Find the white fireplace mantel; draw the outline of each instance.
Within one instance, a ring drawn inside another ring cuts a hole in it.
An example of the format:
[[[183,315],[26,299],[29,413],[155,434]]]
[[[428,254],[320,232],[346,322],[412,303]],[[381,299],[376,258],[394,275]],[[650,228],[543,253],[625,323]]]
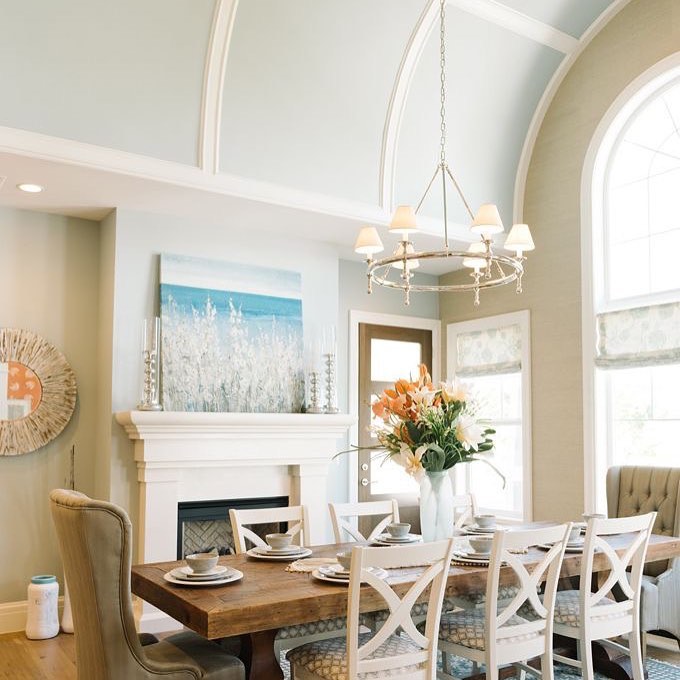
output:
[[[139,488],[139,520],[137,529],[138,549],[137,559],[141,562],[176,560],[178,504],[185,501],[287,496],[291,505],[305,504],[309,510],[308,540],[312,543],[326,543],[328,469],[330,461],[339,449],[338,440],[344,437],[356,418],[343,414],[275,414],[127,411],[114,414],[134,444],[134,457],[137,465]],[[141,622],[145,630],[161,630],[153,624],[155,615],[148,611]],[[154,623],[160,626],[168,624],[160,619]]]

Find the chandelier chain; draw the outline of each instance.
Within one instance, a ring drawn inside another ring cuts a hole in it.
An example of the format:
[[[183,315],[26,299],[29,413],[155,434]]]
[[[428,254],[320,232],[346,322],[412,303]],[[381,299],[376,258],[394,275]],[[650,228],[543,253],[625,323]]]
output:
[[[445,68],[446,64],[445,45],[445,4],[446,0],[440,0],[440,81],[441,85],[440,94],[440,129],[441,133],[440,140],[440,161],[443,166],[446,162],[446,154],[445,150],[446,140],[446,83]]]

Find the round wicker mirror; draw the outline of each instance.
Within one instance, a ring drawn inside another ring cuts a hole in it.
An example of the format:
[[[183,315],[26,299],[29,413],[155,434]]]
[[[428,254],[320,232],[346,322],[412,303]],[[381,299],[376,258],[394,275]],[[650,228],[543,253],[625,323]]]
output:
[[[60,434],[70,420],[75,407],[77,390],[75,376],[64,356],[56,348],[39,336],[27,330],[0,328],[0,455],[16,455],[30,452],[40,448]]]

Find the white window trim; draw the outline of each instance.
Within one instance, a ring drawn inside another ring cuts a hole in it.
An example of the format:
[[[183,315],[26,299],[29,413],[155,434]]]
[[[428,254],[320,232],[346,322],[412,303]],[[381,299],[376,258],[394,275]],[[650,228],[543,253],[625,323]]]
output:
[[[606,471],[608,448],[599,457],[595,452],[603,450],[604,435],[595,428],[595,392],[602,389],[595,380],[596,325],[595,312],[613,311],[639,305],[639,297],[604,304],[604,282],[603,278],[594,279],[595,263],[601,263],[604,252],[603,233],[605,175],[612,150],[624,126],[643,102],[680,76],[680,51],[660,61],[631,82],[615,99],[597,126],[585,155],[581,184],[581,257],[582,341],[584,487],[584,508],[586,512],[605,512],[606,501],[602,493],[598,494],[598,488],[604,488],[603,476]],[[667,302],[673,294],[672,290],[653,296],[645,296],[643,304]]]
[[[349,392],[348,396],[349,412],[355,419],[355,424],[351,427],[349,432],[350,442],[354,443],[358,442],[358,401],[359,379],[359,323],[427,330],[432,331],[432,365],[430,371],[434,384],[438,383],[440,379],[441,355],[441,321],[436,319],[370,312],[355,310],[350,310],[349,315]],[[358,502],[358,475],[356,454],[349,454],[348,475],[349,502]]]
[[[523,494],[522,505],[523,521],[532,521],[533,515],[532,474],[531,375],[530,314],[529,309],[516,312],[486,317],[447,325],[447,379],[451,379],[456,373],[456,353],[455,348],[456,336],[461,333],[484,330],[512,325],[520,325],[522,341],[521,373],[522,377],[522,438],[523,464],[522,484]]]

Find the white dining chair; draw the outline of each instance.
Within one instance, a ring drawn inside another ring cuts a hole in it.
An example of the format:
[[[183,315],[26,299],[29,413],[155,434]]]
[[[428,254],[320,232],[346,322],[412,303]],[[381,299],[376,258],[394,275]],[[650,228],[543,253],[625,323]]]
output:
[[[301,546],[305,545],[307,528],[309,524],[307,506],[291,506],[287,507],[229,510],[236,553],[241,554],[248,550],[246,540],[257,547],[266,547],[266,542],[249,527],[254,525],[288,523],[289,527],[288,532],[294,536],[293,541]],[[274,644],[275,653],[278,660],[281,651],[308,641],[319,640],[345,635],[347,627],[346,617],[334,617],[332,618],[284,627],[278,630]]]
[[[640,621],[640,595],[645,556],[656,514],[652,512],[645,515],[608,519],[591,519],[587,525],[580,576],[580,590],[558,591],[555,606],[555,633],[577,640],[579,647],[578,660],[555,654],[555,660],[581,669],[584,680],[593,680],[592,641],[597,640],[603,645],[629,654],[634,680],[643,680],[644,675],[642,659]],[[594,593],[590,590],[593,574],[593,565],[596,552],[605,555],[610,570],[605,580]],[[603,537],[615,534],[627,534],[630,539],[626,544],[623,555],[619,557],[614,549]],[[629,644],[628,648],[607,639],[627,634]],[[617,600],[611,590],[617,586]]]
[[[527,530],[509,531],[499,530],[494,533],[488,571],[485,607],[442,615],[439,634],[439,647],[443,654],[450,654],[471,660],[475,665],[485,664],[487,680],[498,680],[500,665],[515,664],[518,669],[536,674],[536,669],[527,666],[528,659],[541,657],[542,677],[546,680],[553,680],[552,638],[553,628],[553,610],[558,579],[566,544],[571,527],[570,523],[556,526]],[[517,592],[510,601],[498,599],[501,567],[506,564],[511,568],[518,582]],[[534,545],[545,545],[545,551],[534,565],[525,563],[519,553]],[[544,597],[539,597],[538,587],[545,577]],[[521,607],[530,611],[532,615],[526,618],[518,613]],[[452,677],[444,672],[442,677]]]
[[[387,525],[394,522],[399,522],[399,510],[397,500],[391,500],[350,503],[329,503],[329,507],[336,544],[349,541],[370,542],[386,530]],[[368,536],[364,536],[358,529],[351,520],[370,516],[381,517],[378,523]]]
[[[454,521],[454,527],[459,528],[472,522],[473,518],[477,513],[477,506],[475,496],[471,493],[467,493],[463,494],[454,495],[453,499]]]
[[[307,644],[289,651],[287,657],[290,661],[293,680],[347,680],[359,677],[385,677],[395,675],[411,680],[434,680],[437,672],[437,634],[441,609],[453,547],[453,539],[444,541],[406,546],[379,548],[357,546],[353,548],[348,597],[348,629],[346,639],[337,639]],[[390,614],[377,632],[360,634],[360,607],[365,596],[375,596],[374,590],[383,597]],[[424,570],[402,597],[372,571],[377,568],[390,569],[423,564]],[[430,584],[428,617],[421,630],[416,629],[411,613],[416,601]]]
[[[247,509],[230,509],[229,512],[236,554],[245,553],[248,549],[246,540],[250,542],[253,546],[262,548],[267,546],[266,541],[262,538],[249,527],[253,525],[288,523],[293,523],[286,531],[294,537],[292,542],[301,546],[305,545],[305,534],[309,525],[308,513],[306,506],[290,506],[286,507]]]

